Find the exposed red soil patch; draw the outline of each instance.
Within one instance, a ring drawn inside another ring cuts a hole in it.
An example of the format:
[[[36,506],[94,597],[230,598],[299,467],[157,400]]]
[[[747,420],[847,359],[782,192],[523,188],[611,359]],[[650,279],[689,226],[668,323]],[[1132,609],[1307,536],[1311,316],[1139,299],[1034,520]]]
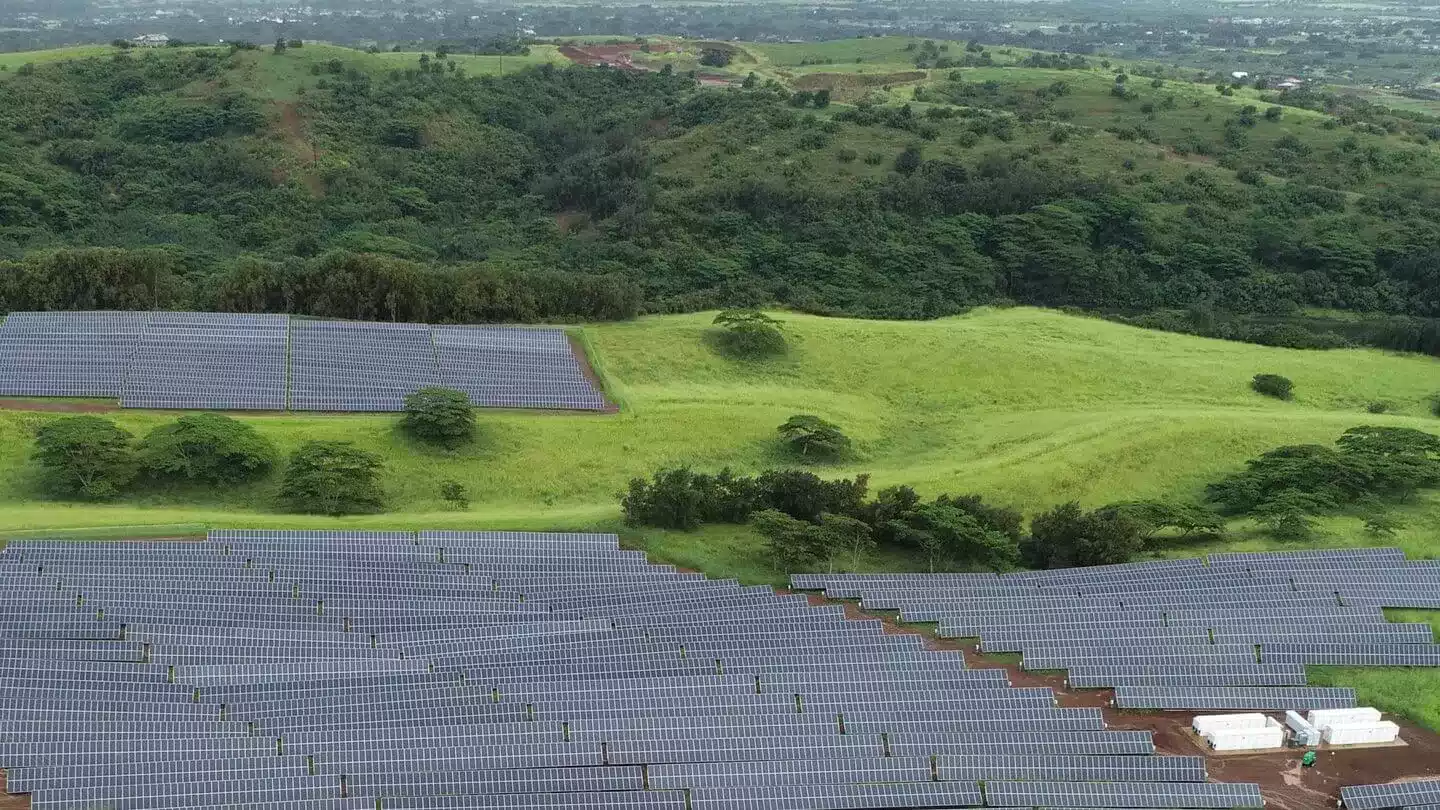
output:
[[[566,339],[572,353],[577,360],[582,373],[604,400],[605,406],[599,413],[613,414],[619,412],[618,406],[610,400],[586,353],[577,338],[567,332]]]
[[[115,411],[120,409],[118,404],[95,402],[78,402],[35,399],[0,399],[0,409],[9,410],[76,413],[98,413]]]
[[[307,133],[304,121],[295,102],[275,102],[279,112],[278,131],[288,150],[307,166],[312,165],[317,161],[320,154]],[[318,198],[324,196],[326,190],[322,179],[311,172],[302,172],[298,179],[312,196]],[[275,168],[273,178],[278,183],[283,183],[288,177],[282,168]]]
[[[577,64],[594,67],[607,66],[628,70],[642,70],[632,62],[632,55],[637,46],[632,45],[565,45],[558,48],[561,54]]]
[[[1309,769],[1301,766],[1302,749],[1270,753],[1209,756],[1188,730],[1196,712],[1135,712],[1112,709],[1113,690],[1068,690],[1062,674],[1026,672],[1016,664],[978,654],[971,645],[955,640],[937,638],[927,631],[897,623],[893,615],[863,611],[855,602],[829,600],[817,594],[806,594],[813,605],[841,604],[850,619],[881,619],[886,633],[914,634],[925,638],[928,649],[959,651],[972,669],[1005,668],[1013,687],[1050,687],[1062,707],[1100,707],[1109,729],[1151,731],[1157,750],[1162,754],[1204,756],[1211,781],[1259,783],[1269,810],[1319,810],[1337,805],[1340,786],[1376,784],[1440,775],[1440,735],[1397,717],[1389,718],[1401,726],[1401,738],[1407,746],[1319,750],[1317,764]]]
[[[31,803],[29,794],[11,795],[5,792],[5,786],[7,779],[6,771],[0,770],[0,810],[29,810]]]

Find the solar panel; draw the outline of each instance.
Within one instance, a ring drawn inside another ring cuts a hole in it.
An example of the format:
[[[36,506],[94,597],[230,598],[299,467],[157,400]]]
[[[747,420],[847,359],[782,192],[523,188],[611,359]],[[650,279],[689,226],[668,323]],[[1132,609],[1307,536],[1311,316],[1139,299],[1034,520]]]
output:
[[[120,399],[124,407],[223,410],[285,410],[286,337],[289,320],[287,316],[163,312],[152,315],[136,343],[125,377]]]
[[[1287,710],[1349,708],[1355,706],[1355,692],[1349,688],[1301,687],[1276,687],[1272,688],[1172,686],[1168,687],[1120,686],[1115,689],[1115,705],[1119,708],[1234,710]]]
[[[1350,810],[1386,810],[1396,808],[1440,804],[1440,779],[1430,779],[1386,784],[1347,786],[1340,788],[1341,804]]]
[[[370,323],[297,319],[291,325],[290,407],[295,410],[334,411],[403,411],[405,397],[422,388],[439,386],[441,382],[435,350],[429,326],[416,324]]]
[[[986,781],[985,796],[987,805],[993,807],[1200,808],[1258,808],[1264,805],[1258,785],[1215,783],[1103,783]]]
[[[494,407],[600,410],[607,406],[604,398],[586,376],[563,330],[498,327],[454,327],[436,326],[433,333],[442,381],[449,387],[465,391],[475,404]]]

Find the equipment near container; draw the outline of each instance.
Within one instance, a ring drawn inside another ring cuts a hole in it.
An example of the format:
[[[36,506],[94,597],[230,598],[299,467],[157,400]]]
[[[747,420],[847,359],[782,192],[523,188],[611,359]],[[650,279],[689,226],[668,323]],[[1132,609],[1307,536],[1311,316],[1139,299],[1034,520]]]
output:
[[[1297,712],[1292,710],[1286,712],[1286,725],[1290,728],[1292,744],[1296,746],[1309,747],[1320,745],[1323,739],[1322,732],[1317,728],[1308,722]]]

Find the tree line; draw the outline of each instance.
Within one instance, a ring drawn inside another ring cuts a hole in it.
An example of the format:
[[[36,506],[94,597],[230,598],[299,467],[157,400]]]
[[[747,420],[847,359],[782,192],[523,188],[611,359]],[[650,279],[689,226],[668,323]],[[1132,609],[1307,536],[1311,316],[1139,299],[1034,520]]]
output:
[[[149,488],[182,486],[194,491],[216,491],[265,481],[280,464],[280,455],[272,442],[249,424],[218,413],[196,413],[156,426],[139,439],[109,419],[91,415],[63,417],[44,422],[36,431],[32,454],[38,470],[36,484],[43,494],[62,500],[106,501]],[[383,511],[387,502],[382,482],[386,466],[383,457],[346,441],[305,441],[287,455],[274,497],[275,506],[288,511],[334,515]],[[399,428],[417,440],[450,451],[473,441],[476,431],[474,409],[466,393],[444,388],[425,388],[408,395]],[[468,507],[469,493],[460,481],[438,481],[439,497],[460,510]]]

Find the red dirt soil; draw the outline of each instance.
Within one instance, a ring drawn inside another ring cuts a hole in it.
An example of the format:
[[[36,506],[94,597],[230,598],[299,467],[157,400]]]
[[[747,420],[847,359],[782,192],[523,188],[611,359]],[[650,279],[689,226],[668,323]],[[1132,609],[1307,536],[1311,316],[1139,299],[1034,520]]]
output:
[[[6,776],[4,771],[0,769],[0,810],[29,810],[31,804],[29,794],[10,795],[5,792]]]
[[[588,45],[582,46],[567,45],[559,47],[559,52],[568,59],[577,64],[588,66],[610,66],[630,70],[641,70],[632,63],[631,55],[637,48],[632,45]]]
[[[856,603],[833,601],[817,594],[806,594],[813,605],[842,604],[848,618],[881,620],[886,633],[921,635],[930,649],[960,651],[971,669],[1004,668],[1013,687],[1051,687],[1061,707],[1102,707],[1108,728],[1119,730],[1151,730],[1159,754],[1204,756],[1211,781],[1259,783],[1269,810],[1317,810],[1334,807],[1339,799],[1339,788],[1347,785],[1378,784],[1440,775],[1440,735],[1397,717],[1390,718],[1399,725],[1405,746],[1320,750],[1315,767],[1301,767],[1302,749],[1268,753],[1224,755],[1208,754],[1188,731],[1195,712],[1136,712],[1111,709],[1112,690],[1069,690],[1060,674],[1040,674],[1024,671],[1019,665],[990,658],[975,652],[972,646],[952,640],[936,638],[931,633],[896,623],[894,615],[862,611]]]
[[[41,399],[0,399],[0,409],[7,410],[76,413],[96,413],[116,411],[120,409],[118,404],[91,402],[81,402],[53,401]]]

